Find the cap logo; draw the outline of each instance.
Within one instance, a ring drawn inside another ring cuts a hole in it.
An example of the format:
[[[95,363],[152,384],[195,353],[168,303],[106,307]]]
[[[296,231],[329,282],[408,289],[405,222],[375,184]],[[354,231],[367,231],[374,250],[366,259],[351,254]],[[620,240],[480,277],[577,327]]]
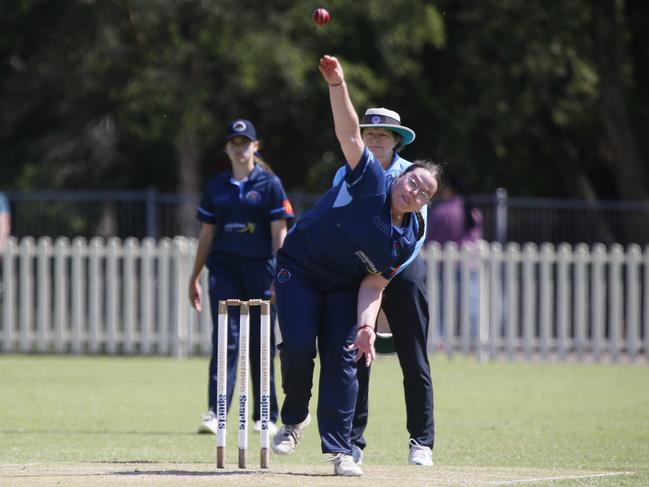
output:
[[[375,124],[395,125],[400,126],[400,122],[396,119],[385,115],[379,115],[373,114],[375,115],[365,115],[362,120],[360,124],[372,124],[377,125]]]
[[[233,125],[232,127],[234,131],[238,132],[242,132],[246,130],[247,126],[246,125],[243,121],[236,121]]]

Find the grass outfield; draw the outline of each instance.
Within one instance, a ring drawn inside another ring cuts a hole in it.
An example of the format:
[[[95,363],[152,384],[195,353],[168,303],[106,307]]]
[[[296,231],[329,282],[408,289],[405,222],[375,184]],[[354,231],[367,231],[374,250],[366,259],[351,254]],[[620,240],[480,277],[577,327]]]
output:
[[[310,485],[392,485],[399,481],[414,485],[529,485],[649,486],[649,367],[641,365],[614,365],[495,363],[481,365],[470,359],[436,357],[431,361],[435,390],[436,443],[433,468],[407,466],[407,436],[400,371],[394,356],[380,356],[372,371],[370,417],[364,461],[365,476],[354,480],[330,477],[332,467],[322,461],[315,424],[305,431],[305,441],[291,457],[271,456],[271,472],[258,472],[258,436],[250,432],[249,469],[241,474],[236,467],[236,431],[234,409],[229,418],[227,470],[217,472],[214,466],[214,436],[194,434],[205,406],[207,359],[22,356],[0,356],[0,485],[215,485]]]

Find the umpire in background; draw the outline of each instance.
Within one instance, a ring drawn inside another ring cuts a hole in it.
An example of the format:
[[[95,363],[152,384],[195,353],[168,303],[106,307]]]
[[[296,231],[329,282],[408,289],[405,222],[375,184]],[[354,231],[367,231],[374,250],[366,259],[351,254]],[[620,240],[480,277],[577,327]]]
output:
[[[425,236],[418,241],[411,258],[402,265],[399,271],[384,291],[382,307],[390,326],[404,379],[404,391],[407,413],[407,428],[410,435],[408,464],[432,466],[432,450],[434,443],[433,388],[427,353],[427,339],[429,324],[429,316],[426,285],[426,264],[419,254],[425,240]],[[415,132],[402,124],[398,113],[384,108],[370,108],[365,113],[360,125],[364,143],[381,164],[387,176],[397,177],[412,163],[400,157],[397,152],[415,139]],[[367,444],[363,434],[368,422],[368,392],[370,368],[365,366],[363,361],[359,361],[357,375],[359,388],[352,429],[352,450],[354,461],[358,464],[362,463],[363,450]],[[337,185],[345,175],[345,165],[335,173],[333,185]],[[427,219],[427,212],[422,210],[422,216]]]

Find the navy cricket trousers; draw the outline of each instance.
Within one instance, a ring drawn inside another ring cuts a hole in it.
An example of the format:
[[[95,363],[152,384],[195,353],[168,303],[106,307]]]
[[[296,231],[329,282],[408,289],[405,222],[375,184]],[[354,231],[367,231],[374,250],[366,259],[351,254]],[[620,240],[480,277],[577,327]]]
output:
[[[280,256],[275,288],[282,342],[278,347],[280,354],[283,389],[285,396],[281,412],[283,424],[297,424],[305,419],[309,411],[316,351],[320,359],[320,370],[317,414],[322,453],[351,453],[351,428],[357,392],[355,357],[356,352],[347,348],[354,341],[357,331],[356,321],[357,287],[344,289],[328,287],[314,277],[297,272],[306,272],[293,263],[289,263]]]
[[[209,294],[213,326],[212,333],[212,351],[209,369],[208,392],[208,405],[213,411],[217,411],[217,358],[218,336],[218,301],[228,299],[270,299],[272,281],[274,277],[272,262],[230,255],[222,255],[212,260],[209,275]],[[260,420],[260,396],[259,392],[260,382],[260,308],[254,305],[250,311],[249,354],[251,379],[253,386],[254,405],[252,415],[254,421]],[[227,408],[230,409],[235,383],[239,352],[239,307],[230,307],[228,315],[227,376]],[[271,305],[271,320],[270,421],[276,422],[278,415],[278,406],[274,378],[275,339],[272,330],[276,317],[275,305]]]
[[[390,326],[403,376],[404,392],[407,416],[407,429],[412,439],[416,440],[419,444],[433,448],[434,441],[433,392],[432,380],[427,352],[427,339],[429,324],[429,315],[426,284],[426,264],[422,257],[418,256],[403,271],[393,278],[385,290],[383,296],[382,307]],[[359,361],[357,374],[359,387],[352,432],[352,442],[362,449],[367,445],[363,434],[368,422],[368,393],[370,374],[370,368],[364,366],[364,362]]]

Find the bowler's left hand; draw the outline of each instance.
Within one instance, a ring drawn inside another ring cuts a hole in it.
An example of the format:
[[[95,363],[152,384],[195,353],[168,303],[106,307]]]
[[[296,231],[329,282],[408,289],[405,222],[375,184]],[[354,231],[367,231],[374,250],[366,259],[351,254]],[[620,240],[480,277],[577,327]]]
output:
[[[374,329],[368,326],[364,326],[358,330],[356,337],[353,343],[349,345],[349,350],[357,350],[355,361],[359,361],[364,354],[365,356],[365,364],[368,368],[377,355],[376,354],[374,345],[376,337]]]

